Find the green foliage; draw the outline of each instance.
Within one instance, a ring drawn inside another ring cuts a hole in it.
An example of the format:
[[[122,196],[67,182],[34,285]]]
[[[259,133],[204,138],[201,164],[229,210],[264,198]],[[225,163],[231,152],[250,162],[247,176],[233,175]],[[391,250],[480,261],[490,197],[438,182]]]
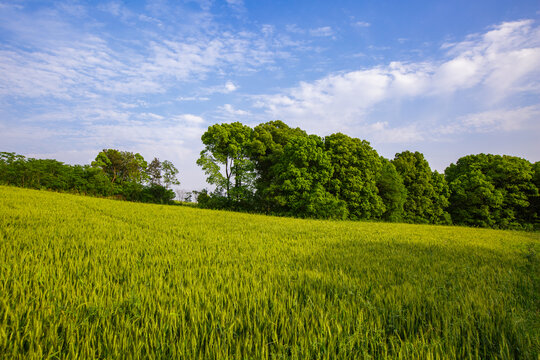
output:
[[[113,149],[105,149],[97,155],[95,161],[92,162],[92,166],[99,168],[109,177],[112,183],[121,184],[124,182],[132,182],[141,183],[147,179],[146,169],[147,167],[147,163],[139,153],[135,153]]]
[[[532,181],[538,192],[537,194],[534,194],[529,197],[530,204],[529,221],[533,224],[536,229],[540,229],[540,161],[532,165],[533,174]]]
[[[208,128],[201,138],[205,147],[196,163],[202,167],[205,173],[208,177],[207,182],[216,186],[219,191],[224,191],[227,199],[239,202],[244,200],[252,194],[253,182],[254,179],[253,166],[249,158],[249,150],[253,130],[249,127],[237,122],[229,124],[216,124]]]
[[[538,197],[538,189],[533,180],[535,172],[531,163],[519,157],[479,154],[466,156],[459,159],[456,164],[452,164],[445,170],[446,178],[451,187],[450,206],[449,210],[456,223],[501,228],[514,228],[519,229],[535,222],[534,204],[530,204]]]
[[[473,226],[490,227],[494,227],[496,224],[495,214],[499,212],[502,206],[503,201],[501,192],[495,189],[494,185],[488,181],[485,175],[480,170],[476,169],[466,174],[462,174],[457,177],[452,179],[450,183],[451,194],[451,206],[449,210],[455,223]]]
[[[177,168],[175,167],[173,163],[167,160],[165,160],[161,163],[162,171],[162,177],[166,188],[170,188],[173,185],[180,185],[180,181],[176,178],[179,172]]]
[[[382,168],[377,180],[377,186],[379,194],[383,201],[385,210],[381,217],[384,221],[398,222],[402,220],[404,213],[404,205],[407,198],[407,191],[403,183],[403,180],[392,163],[386,159],[381,157]]]
[[[540,352],[540,299],[540,239],[537,233],[440,226],[290,219],[170,206],[139,204],[5,187],[0,187],[0,354],[3,359],[436,359],[538,359]]]
[[[291,128],[281,121],[277,120],[257,125],[253,130],[238,122],[230,124],[217,124],[210,127],[202,138],[205,148],[197,162],[207,175],[207,182],[215,186],[215,191],[205,194],[201,207],[237,210],[303,217],[364,219],[437,224],[452,224],[452,214],[456,223],[475,226],[530,229],[535,226],[540,228],[538,184],[538,176],[532,181],[537,172],[527,161],[507,156],[486,156],[494,159],[478,173],[470,166],[459,174],[460,179],[433,171],[421,153],[407,151],[396,154],[395,159],[390,162],[379,156],[368,142],[339,133],[327,136],[321,148],[321,139],[298,128]]]
[[[423,154],[416,152],[405,151],[397,154],[392,162],[398,172],[403,179],[403,183],[407,191],[407,196],[404,206],[404,214],[403,219],[408,222],[415,223],[423,223],[446,224],[450,222],[450,218],[445,210],[448,205],[448,186],[445,181],[444,177],[435,172],[433,174],[428,163],[424,158]]]
[[[161,185],[162,173],[163,168],[161,162],[158,158],[154,158],[147,167],[145,171],[146,171],[147,178],[150,184]]]
[[[175,193],[167,187],[173,184],[180,184],[176,178],[178,171],[171,162],[165,160],[162,164],[157,158],[151,164],[151,170],[147,169],[146,161],[141,155],[109,149],[98,154],[92,166],[86,165],[67,165],[55,160],[45,159],[27,159],[23,156],[5,152],[0,153],[0,184],[12,185],[36,189],[45,189],[66,192],[73,192],[96,196],[116,196],[126,200],[133,201],[161,203],[171,203]],[[164,179],[165,187],[160,184],[160,178]],[[148,187],[143,183],[147,180],[149,183]]]
[[[283,154],[284,148],[291,138],[298,137],[307,136],[306,132],[298,128],[291,128],[280,120],[277,120],[257,125],[254,129],[253,134],[253,138],[250,149],[250,156],[255,168],[257,175],[255,186],[257,190],[257,197],[264,212],[275,212],[278,210],[274,208],[273,196],[270,190],[277,180],[279,175],[276,171],[275,165],[279,162]]]
[[[350,219],[378,219],[385,211],[385,206],[382,199],[378,194],[377,179],[382,169],[381,161],[376,151],[370,146],[369,142],[338,133],[325,138],[325,148],[333,168],[333,175],[329,185],[330,193],[346,202]]]
[[[277,176],[276,181],[270,186],[269,193],[277,209],[281,208],[283,212],[296,216],[303,217],[336,218],[344,219],[347,215],[346,203],[336,197],[326,190],[332,178],[333,170],[331,161],[324,149],[324,144],[321,138],[315,135],[292,137],[285,146],[278,162],[274,165],[272,170]]]

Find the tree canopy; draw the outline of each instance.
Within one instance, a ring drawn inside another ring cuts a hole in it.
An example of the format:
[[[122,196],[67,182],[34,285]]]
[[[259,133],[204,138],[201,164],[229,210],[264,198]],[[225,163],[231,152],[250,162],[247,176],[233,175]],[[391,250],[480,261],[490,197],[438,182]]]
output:
[[[227,200],[241,201],[250,195],[252,191],[254,177],[253,168],[253,164],[249,158],[249,147],[251,143],[253,130],[249,127],[237,122],[230,124],[216,124],[208,128],[202,137],[202,141],[205,146],[204,150],[200,154],[197,164],[202,167],[207,176],[207,183],[214,184],[218,193],[224,191]]]
[[[467,225],[502,228],[527,228],[529,224],[537,222],[537,212],[535,205],[538,199],[537,171],[537,167],[526,160],[517,157],[486,154],[464,156],[446,169],[445,175],[451,191],[449,211],[455,223]]]

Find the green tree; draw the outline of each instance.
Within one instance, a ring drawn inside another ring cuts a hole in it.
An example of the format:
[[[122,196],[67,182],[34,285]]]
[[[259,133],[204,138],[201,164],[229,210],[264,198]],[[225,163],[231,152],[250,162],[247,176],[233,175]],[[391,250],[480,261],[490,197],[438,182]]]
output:
[[[438,171],[432,171],[431,184],[434,188],[434,192],[431,200],[433,205],[430,213],[429,222],[433,224],[451,224],[452,222],[451,217],[447,210],[449,203],[450,190],[448,184],[445,179],[444,175],[437,172]]]
[[[162,165],[161,161],[157,158],[154,158],[148,165],[146,169],[147,177],[150,184],[157,185],[161,185],[162,174]]]
[[[300,137],[307,136],[306,132],[298,128],[291,128],[280,120],[276,120],[260,124],[254,128],[250,152],[250,156],[257,176],[255,182],[257,200],[260,204],[260,209],[268,213],[269,212],[278,210],[273,208],[276,204],[272,199],[271,189],[275,189],[275,185],[278,180],[279,172],[276,171],[276,165],[280,160],[284,152],[284,148],[293,137]]]
[[[394,165],[388,160],[381,157],[382,168],[377,180],[377,186],[379,191],[379,195],[382,199],[385,206],[385,210],[381,217],[384,220],[394,222],[398,222],[403,219],[404,209],[404,205],[407,198],[407,191],[403,183],[403,179],[397,171]]]
[[[485,154],[463,156],[455,164],[451,164],[444,172],[452,191],[450,198],[450,212],[458,223],[501,228],[525,228],[530,227],[534,217],[531,213],[531,203],[539,193],[533,179],[535,172],[532,165],[529,161],[516,157]]]
[[[224,191],[227,199],[239,201],[244,199],[252,192],[254,176],[253,165],[249,158],[249,152],[253,130],[249,127],[244,125],[239,122],[218,124],[209,127],[207,131],[202,135],[202,140],[205,147],[196,163],[202,167],[207,176],[207,182],[216,186],[217,192]]]
[[[530,194],[529,201],[531,205],[530,208],[529,222],[534,225],[535,228],[540,228],[540,193],[539,195],[540,189],[540,160],[532,165],[532,169],[533,173],[532,180],[533,185],[537,188],[537,194]]]
[[[10,185],[14,185],[24,187],[25,185],[24,179],[22,177],[22,171],[26,165],[26,159],[24,156],[11,152],[0,152],[0,181],[4,184]]]
[[[396,169],[403,179],[403,183],[407,191],[407,196],[404,206],[404,220],[408,222],[417,223],[434,223],[441,224],[448,223],[450,219],[445,210],[447,203],[448,188],[443,177],[437,173],[433,173],[423,155],[419,152],[405,151],[397,154],[392,162]]]
[[[472,226],[489,227],[494,227],[496,224],[495,214],[499,212],[501,208],[503,200],[501,192],[496,190],[494,186],[479,169],[472,169],[466,173],[461,174],[454,178],[449,177],[451,194],[449,211],[452,217],[454,223]]]
[[[176,178],[179,172],[177,168],[175,167],[173,163],[167,160],[165,160],[161,163],[162,173],[162,177],[166,188],[170,188],[173,185],[180,185],[180,181]]]
[[[135,153],[113,149],[105,149],[98,154],[92,164],[92,166],[102,169],[109,178],[112,183],[119,184],[128,181],[139,183],[146,179],[146,171],[147,164],[142,155]]]
[[[338,199],[327,191],[333,172],[333,168],[329,157],[324,148],[324,144],[321,138],[315,135],[293,137],[289,139],[278,162],[273,167],[273,172],[278,175],[276,181],[270,185],[269,193],[277,208],[286,214],[301,217],[326,218],[346,218],[348,214],[345,202]]]
[[[352,219],[369,219],[378,218],[385,212],[385,206],[382,199],[378,194],[377,179],[382,167],[381,161],[376,151],[370,146],[369,142],[355,138],[350,137],[341,133],[336,133],[325,138],[325,149],[330,159],[333,169],[333,175],[329,185],[329,192],[347,203],[349,215]]]

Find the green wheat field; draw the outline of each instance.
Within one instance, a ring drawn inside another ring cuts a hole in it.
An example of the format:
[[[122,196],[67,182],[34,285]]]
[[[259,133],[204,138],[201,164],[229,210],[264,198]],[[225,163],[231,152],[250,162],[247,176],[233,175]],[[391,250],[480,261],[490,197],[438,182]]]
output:
[[[0,186],[0,358],[41,359],[139,358],[162,359],[503,359],[511,358],[538,359],[540,355],[540,235],[533,233],[452,227],[364,222],[305,220],[205,210],[183,206],[148,205]]]

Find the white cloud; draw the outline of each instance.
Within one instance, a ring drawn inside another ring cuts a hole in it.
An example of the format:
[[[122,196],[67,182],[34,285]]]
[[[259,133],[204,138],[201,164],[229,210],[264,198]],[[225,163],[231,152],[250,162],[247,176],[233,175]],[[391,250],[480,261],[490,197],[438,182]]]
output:
[[[425,140],[425,132],[420,130],[416,124],[406,125],[408,126],[393,127],[389,126],[388,122],[377,122],[365,127],[361,127],[362,133],[380,143],[394,143],[401,144],[418,142]]]
[[[225,114],[227,115],[242,116],[250,115],[250,112],[244,110],[236,109],[230,104],[226,104],[223,106],[219,107],[219,110]]]
[[[261,28],[261,32],[265,35],[268,36],[272,35],[275,31],[275,27],[273,25],[267,24],[263,24]]]
[[[48,97],[60,99],[89,98],[103,95],[144,94],[163,93],[179,82],[203,81],[207,75],[217,72],[247,73],[259,70],[262,65],[272,64],[276,58],[287,57],[288,53],[282,49],[296,44],[279,41],[265,40],[261,34],[242,32],[237,33],[223,32],[217,37],[214,33],[202,34],[181,40],[170,37],[144,37],[137,40],[142,50],[117,45],[104,37],[82,33],[61,20],[53,18],[39,26],[55,29],[63,35],[40,42],[35,40],[44,34],[25,34],[29,31],[15,23],[3,24],[23,40],[27,37],[32,39],[32,46],[15,47],[0,44],[0,96],[18,96],[28,98]],[[230,80],[216,92],[229,93],[239,88]],[[121,12],[122,7],[116,3],[111,3],[105,8],[112,13]]]
[[[195,96],[183,97],[181,96],[176,99],[179,101],[207,101],[211,99],[209,97],[199,96]]]
[[[200,116],[199,116],[191,114],[181,114],[183,115],[178,115],[172,118],[175,120],[178,120],[185,123],[190,124],[197,125],[202,124],[206,121]]]
[[[224,90],[225,88],[226,93],[229,93],[234,91],[238,89],[238,88],[233,82],[229,81],[225,84]]]
[[[482,132],[501,131],[515,131],[530,128],[540,128],[540,106],[536,105],[511,109],[501,109],[485,111],[484,112],[468,114],[458,118],[459,128],[463,131],[478,131]]]
[[[229,5],[236,6],[242,6],[244,5],[244,1],[242,0],[226,0],[226,1]]]
[[[158,114],[152,113],[141,113],[137,116],[140,118],[144,120],[148,120],[159,121],[164,119],[164,116]]]
[[[305,34],[305,30],[300,28],[297,24],[287,24],[285,28],[287,32],[288,32],[296,34]]]
[[[356,21],[358,22],[354,22],[353,25],[359,27],[369,27],[372,25],[368,22],[362,21]]]
[[[469,35],[463,42],[444,45],[446,59],[442,61],[414,63],[393,62],[387,65],[331,75],[312,82],[302,82],[297,86],[273,95],[264,95],[256,98],[255,106],[264,109],[269,117],[291,121],[296,125],[324,134],[333,129],[352,129],[375,132],[375,128],[370,130],[369,125],[381,121],[371,117],[374,112],[380,113],[382,108],[387,112],[394,108],[396,119],[400,119],[400,103],[416,101],[448,102],[455,98],[475,96],[477,100],[476,108],[515,108],[509,104],[512,98],[522,93],[540,93],[540,28],[527,20],[497,25],[484,34]],[[434,126],[429,122],[422,126],[417,122],[426,120],[403,119],[408,125],[387,122],[379,131],[390,139],[423,140],[427,132],[418,129]],[[518,114],[509,110],[496,116],[495,112],[469,118],[468,130],[484,131],[489,128],[505,131],[515,128],[515,122],[506,122],[501,119],[510,117],[516,119]],[[450,110],[438,109],[433,114],[434,120],[456,113]],[[533,110],[518,110],[522,116],[532,116]],[[474,95],[465,95],[466,91],[474,91]]]
[[[240,88],[231,81],[227,81],[226,84],[209,87],[201,90],[202,93],[207,96],[214,94],[228,94],[233,92]]]
[[[333,35],[334,33],[333,29],[329,26],[324,26],[326,27],[321,27],[314,29],[312,29],[309,31],[310,35],[318,37],[328,37]]]

